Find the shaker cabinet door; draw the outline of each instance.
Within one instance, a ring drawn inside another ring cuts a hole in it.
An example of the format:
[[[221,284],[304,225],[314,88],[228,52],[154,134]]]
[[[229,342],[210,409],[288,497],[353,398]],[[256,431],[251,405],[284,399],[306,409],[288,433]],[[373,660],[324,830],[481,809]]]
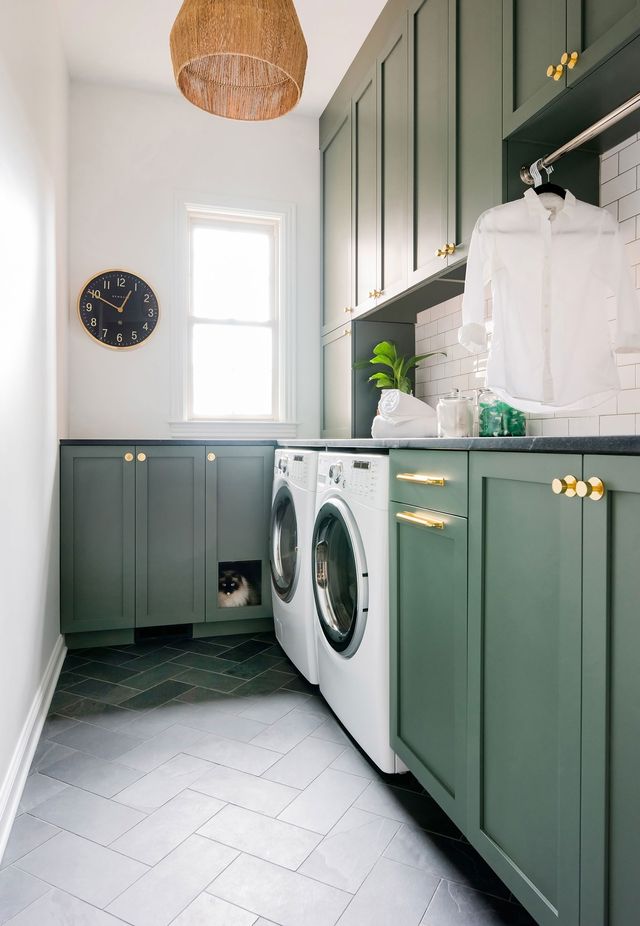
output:
[[[351,438],[352,420],[352,383],[353,379],[351,334],[353,326],[349,325],[325,337],[322,344],[323,400],[322,437],[333,438]]]
[[[469,565],[469,819],[466,835],[541,926],[575,926],[579,921],[580,854],[581,656],[582,584],[582,501],[552,493],[552,479],[570,474],[581,478],[582,457],[569,455],[476,452],[470,454]]]
[[[353,257],[354,283],[354,306],[356,311],[366,310],[375,304],[374,291],[378,290],[377,273],[377,173],[376,72],[373,68],[352,102],[353,142]]]
[[[205,484],[205,448],[201,446],[137,446],[136,455],[136,626],[144,627],[204,622]]]
[[[327,332],[335,329],[349,318],[352,303],[351,284],[351,212],[352,204],[351,187],[352,175],[351,152],[351,117],[347,114],[322,152],[323,190],[323,329]]]
[[[66,446],[61,449],[61,628],[64,633],[96,631],[135,627],[135,479],[134,446]]]
[[[599,477],[604,484],[605,494],[598,501],[586,497],[583,503],[584,528],[583,599],[584,622],[583,639],[584,660],[582,731],[583,735],[582,788],[582,926],[626,926],[637,919],[638,863],[640,856],[640,789],[637,778],[640,767],[640,674],[637,667],[640,651],[640,463],[639,457],[585,456],[584,478]]]
[[[592,69],[632,38],[640,29],[640,0],[571,0],[567,0],[567,53],[578,52],[579,56],[574,68],[567,70],[567,81],[569,85],[576,83]]]
[[[467,545],[467,519],[392,502],[390,507],[391,589],[391,727],[392,747],[449,816],[462,828],[466,823],[466,767]]]

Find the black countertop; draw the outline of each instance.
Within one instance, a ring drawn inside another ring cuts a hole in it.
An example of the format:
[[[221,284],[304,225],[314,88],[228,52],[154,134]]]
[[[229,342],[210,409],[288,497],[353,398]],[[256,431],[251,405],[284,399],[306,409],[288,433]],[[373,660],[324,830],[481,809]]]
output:
[[[478,451],[503,451],[518,452],[640,455],[640,436],[632,435],[614,436],[470,438],[450,439],[446,438],[400,439],[306,439],[289,440],[247,439],[174,440],[80,439],[64,439],[60,441],[61,446],[170,446],[175,445],[198,446],[212,446],[255,445],[326,450],[364,451],[387,451],[393,449],[412,449]]]

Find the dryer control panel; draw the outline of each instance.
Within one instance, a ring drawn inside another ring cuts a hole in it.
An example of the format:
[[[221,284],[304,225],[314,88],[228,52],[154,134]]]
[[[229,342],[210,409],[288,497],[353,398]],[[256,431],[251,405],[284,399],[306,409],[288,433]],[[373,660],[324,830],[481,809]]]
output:
[[[304,489],[311,491],[315,490],[317,469],[317,461],[318,455],[317,451],[276,450],[274,461],[274,477],[284,478],[290,483]]]
[[[318,490],[325,490],[333,489],[347,496],[376,508],[388,506],[389,461],[387,456],[379,455],[360,455],[324,453],[319,456],[318,467]]]

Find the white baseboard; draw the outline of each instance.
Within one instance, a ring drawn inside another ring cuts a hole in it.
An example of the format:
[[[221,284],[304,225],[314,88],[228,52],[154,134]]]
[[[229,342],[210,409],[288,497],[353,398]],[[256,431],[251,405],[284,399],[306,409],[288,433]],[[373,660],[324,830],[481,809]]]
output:
[[[23,727],[4,780],[0,784],[0,859],[1,861],[18,808],[29,770],[41,733],[67,650],[63,636],[59,635]]]

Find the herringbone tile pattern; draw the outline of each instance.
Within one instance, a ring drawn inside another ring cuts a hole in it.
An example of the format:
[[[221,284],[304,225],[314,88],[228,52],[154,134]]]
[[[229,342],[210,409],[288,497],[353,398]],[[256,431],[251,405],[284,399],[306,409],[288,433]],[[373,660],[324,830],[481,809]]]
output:
[[[410,776],[382,776],[354,746],[316,691],[301,678],[269,633],[191,641],[174,641],[77,651],[67,656],[0,871],[0,923],[27,926],[335,926],[533,926],[530,919],[446,817]]]

